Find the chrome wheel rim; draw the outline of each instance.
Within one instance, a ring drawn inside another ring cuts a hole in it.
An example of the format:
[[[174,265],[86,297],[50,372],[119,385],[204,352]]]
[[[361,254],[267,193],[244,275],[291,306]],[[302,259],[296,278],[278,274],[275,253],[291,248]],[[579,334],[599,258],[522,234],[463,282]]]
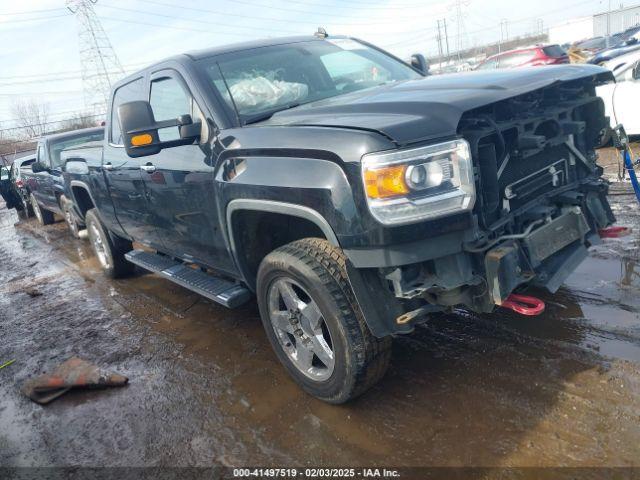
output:
[[[92,223],[89,228],[89,234],[91,241],[93,247],[96,255],[101,265],[104,269],[108,269],[110,266],[110,264],[103,239],[101,234],[98,228]]]
[[[67,208],[64,209],[65,219],[69,228],[75,237],[76,236],[77,236],[78,229],[76,223],[73,218],[71,211]]]
[[[293,365],[306,376],[316,381],[325,381],[332,375],[335,365],[335,358],[332,338],[323,316],[317,304],[304,288],[292,279],[282,277],[275,280],[270,286],[268,292],[269,319],[275,334],[283,350]]]
[[[31,201],[32,207],[36,216],[38,220],[41,224],[45,222],[43,222],[42,214],[36,200],[35,199],[32,194],[31,199]]]

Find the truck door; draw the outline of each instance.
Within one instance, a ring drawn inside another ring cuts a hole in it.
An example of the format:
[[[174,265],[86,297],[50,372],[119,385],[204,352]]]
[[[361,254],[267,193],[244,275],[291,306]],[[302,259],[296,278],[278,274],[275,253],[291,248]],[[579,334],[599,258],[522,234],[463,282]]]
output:
[[[8,166],[0,165],[0,195],[5,202],[7,210],[8,209],[14,208],[20,205],[20,200],[12,185],[13,179],[10,173],[11,171]]]
[[[208,143],[208,127],[204,114],[182,76],[175,70],[168,69],[153,73],[149,86],[149,99],[156,121],[173,119],[189,113],[195,121],[201,120],[203,125],[201,144],[181,146],[163,149],[160,153],[143,158],[142,176],[147,192],[150,212],[168,251],[181,258],[212,266],[218,269],[233,272],[235,267],[227,253],[223,235],[220,230],[214,185],[214,168]],[[165,141],[179,138],[178,129],[173,127],[159,130],[160,140]]]
[[[164,249],[147,207],[140,166],[143,159],[130,158],[125,152],[120,124],[117,115],[117,107],[123,103],[144,98],[144,79],[141,77],[119,87],[114,93],[112,103],[111,116],[107,130],[108,141],[104,148],[102,169],[104,173],[117,220],[124,231],[134,240],[160,250]]]
[[[47,178],[49,174],[45,171],[36,173],[34,172],[29,181],[29,188],[40,205],[50,207],[47,197]],[[37,162],[46,168],[50,168],[49,158],[46,154],[46,147],[44,143],[38,143],[37,152]]]

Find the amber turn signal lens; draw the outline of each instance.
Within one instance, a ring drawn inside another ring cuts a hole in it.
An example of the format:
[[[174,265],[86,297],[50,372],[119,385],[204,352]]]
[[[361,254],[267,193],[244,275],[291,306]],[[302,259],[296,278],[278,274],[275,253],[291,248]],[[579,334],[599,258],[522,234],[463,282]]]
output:
[[[134,146],[142,146],[151,144],[153,141],[152,136],[149,134],[139,134],[141,135],[136,135],[131,137],[131,144]]]
[[[364,176],[366,191],[369,198],[376,199],[387,198],[402,195],[409,193],[409,189],[405,181],[406,165],[399,165],[380,168],[376,169],[366,170]]]

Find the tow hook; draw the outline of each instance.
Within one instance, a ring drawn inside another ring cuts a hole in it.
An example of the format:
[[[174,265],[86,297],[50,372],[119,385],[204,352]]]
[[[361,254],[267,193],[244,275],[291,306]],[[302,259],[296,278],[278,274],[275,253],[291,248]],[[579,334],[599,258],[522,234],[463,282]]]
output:
[[[632,231],[632,229],[628,227],[620,226],[614,226],[598,230],[598,233],[601,238],[618,238],[629,235]]]
[[[545,308],[545,304],[542,300],[535,297],[511,293],[506,300],[502,302],[501,306],[512,310],[520,314],[530,316],[535,316],[544,312]]]

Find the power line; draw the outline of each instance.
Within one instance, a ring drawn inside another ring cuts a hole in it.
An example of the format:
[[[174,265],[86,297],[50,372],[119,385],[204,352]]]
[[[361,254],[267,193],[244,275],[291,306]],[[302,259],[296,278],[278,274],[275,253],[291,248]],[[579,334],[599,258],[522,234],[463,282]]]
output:
[[[35,21],[56,19],[54,18],[68,17],[69,15],[64,13],[63,14],[57,15],[49,15],[41,17],[27,19],[9,20],[4,20],[0,22],[0,26],[7,24],[22,23]]]
[[[592,0],[582,0],[582,1],[556,9],[547,11],[538,17],[548,16],[547,15],[573,9],[578,6],[592,3]],[[472,31],[466,31],[466,36],[493,30],[499,30],[500,26],[500,23],[494,25]],[[409,46],[415,44],[411,39],[386,45],[387,47],[402,46]],[[513,20],[508,20],[509,25],[531,21],[531,17],[526,17]],[[416,38],[418,39],[423,38],[427,34],[422,34]],[[458,34],[450,35],[450,37],[457,38]]]
[[[326,21],[326,16],[336,16],[334,8],[340,8],[340,5],[333,5],[329,7],[325,5],[315,4],[313,6],[324,7],[324,11],[297,9],[299,8],[284,7],[259,3],[252,0],[224,0],[230,3],[264,8],[270,10],[283,11],[289,13],[301,13],[323,17],[322,21]],[[146,3],[157,4],[161,4],[164,6],[197,11],[206,11],[220,14],[221,10],[213,10],[196,7],[186,7],[182,5],[178,5],[150,0],[138,0]],[[392,7],[371,6],[367,7],[363,6],[361,7],[352,7],[361,10],[377,10],[387,12],[397,10]],[[350,14],[344,13],[339,13],[340,18],[346,18],[363,19],[362,13],[354,13]],[[298,3],[308,6],[312,6],[295,0],[289,0],[289,3]],[[415,17],[415,12],[408,12],[408,16],[403,18],[410,18]],[[224,17],[237,15],[234,13],[224,12]],[[259,18],[268,21],[273,19],[268,18]],[[426,3],[421,6],[427,6],[430,4]]]
[[[22,125],[23,126],[12,127],[0,129],[0,132],[13,131],[18,130],[22,130],[28,128],[39,127],[41,126],[57,124],[65,122],[67,120],[73,120],[73,118],[63,119],[59,120],[43,122],[38,124]],[[83,115],[84,117],[89,118],[94,118],[101,117],[106,118],[106,112],[98,113],[90,115]],[[6,142],[9,143],[15,143],[13,142]]]
[[[48,9],[32,10],[28,11],[16,12],[0,13],[0,16],[23,15],[28,14],[40,13],[43,13],[57,11],[63,11],[66,9],[62,8],[51,8],[53,9]]]
[[[81,93],[81,90],[71,90],[67,91],[48,91],[26,92],[20,92],[4,93],[0,92],[0,96],[9,96],[7,97],[16,96],[26,96],[49,95],[54,95],[61,94],[65,95],[70,94]]]
[[[290,35],[292,31],[260,27],[237,25],[230,25],[229,22],[218,22],[207,20],[190,19],[182,17],[177,17],[174,15],[168,15],[127,8],[110,6],[108,5],[100,5],[101,8],[107,8],[122,11],[159,17],[202,24],[224,26],[222,27],[237,29],[248,29],[254,31],[259,30],[270,32],[281,33]],[[216,32],[220,34],[225,32]]]
[[[31,74],[8,76],[0,76],[0,81],[4,80],[21,79],[30,79],[33,77],[56,77],[61,75],[74,74],[81,74],[83,70],[67,70],[65,71],[49,72],[45,73],[35,74]],[[138,62],[136,63],[126,64],[122,66],[129,70],[133,69],[130,67],[136,67],[144,66],[148,65],[148,62]]]
[[[265,21],[270,22],[274,21],[276,22],[295,23],[309,25],[311,21],[293,19],[289,18],[275,18],[235,13],[231,14],[225,13],[225,17],[230,16],[240,18],[245,18]],[[210,13],[220,14],[220,10],[211,9],[178,5],[152,0],[138,0],[138,1],[154,5],[162,6],[176,9]],[[354,23],[337,23],[330,20],[324,23],[335,26],[360,26],[397,24],[397,18],[396,20]],[[295,13],[299,13],[299,11],[282,8],[281,10],[288,11]],[[324,15],[316,12],[312,15]],[[268,9],[276,9],[272,6],[269,6]],[[228,0],[226,1],[234,2],[234,0]],[[104,7],[107,6],[103,4],[100,6]],[[117,7],[108,7],[112,9]],[[344,15],[339,16],[344,18]]]
[[[48,114],[47,116],[48,118],[55,117],[61,117],[59,121],[63,121],[72,117],[69,116],[75,115],[92,116],[85,112],[80,109],[74,109],[72,110],[59,111],[57,112]],[[21,120],[18,118],[12,118],[10,119],[6,119],[0,120],[0,123],[15,123]]]

